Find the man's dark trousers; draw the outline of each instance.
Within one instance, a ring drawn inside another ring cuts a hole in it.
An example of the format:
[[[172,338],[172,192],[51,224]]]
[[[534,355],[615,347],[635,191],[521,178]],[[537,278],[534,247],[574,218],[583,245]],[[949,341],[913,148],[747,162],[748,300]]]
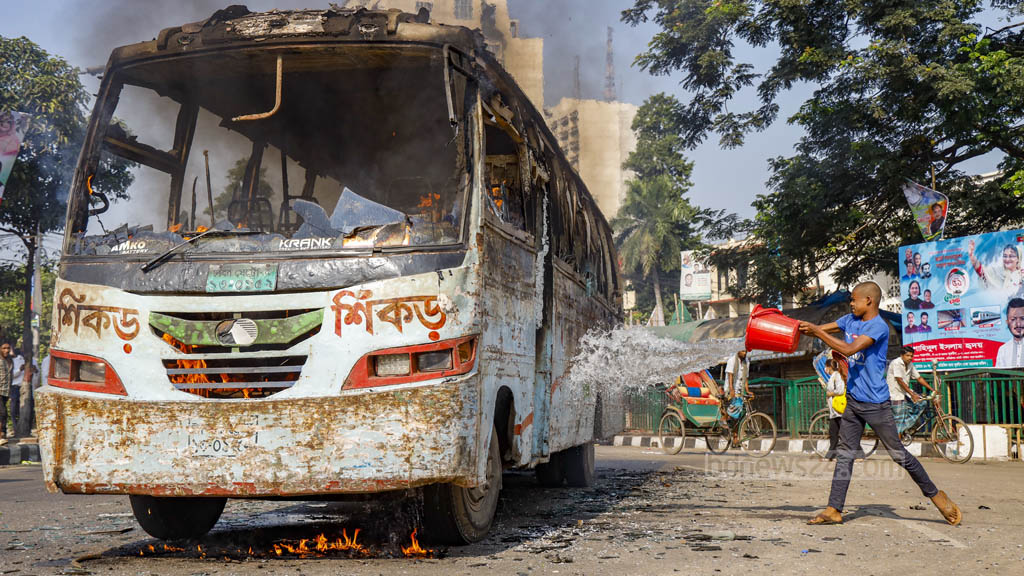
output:
[[[841,420],[839,446],[828,505],[842,512],[851,478],[854,458],[864,432],[865,424],[870,425],[895,462],[904,468],[920,488],[924,496],[931,498],[937,494],[938,490],[932,482],[921,464],[901,443],[891,408],[891,402],[875,403],[859,402],[847,394],[847,405]]]
[[[19,417],[20,417],[20,386],[12,383],[10,387],[10,395],[9,393],[10,404],[9,417],[12,428],[15,428]],[[4,431],[6,434],[6,429]]]

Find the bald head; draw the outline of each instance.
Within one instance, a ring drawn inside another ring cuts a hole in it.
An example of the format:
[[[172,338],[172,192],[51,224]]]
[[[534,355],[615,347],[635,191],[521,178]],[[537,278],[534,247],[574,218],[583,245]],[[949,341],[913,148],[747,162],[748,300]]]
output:
[[[878,284],[872,281],[859,283],[854,289],[852,294],[855,296],[862,296],[870,299],[874,305],[878,305],[882,297],[882,292]]]

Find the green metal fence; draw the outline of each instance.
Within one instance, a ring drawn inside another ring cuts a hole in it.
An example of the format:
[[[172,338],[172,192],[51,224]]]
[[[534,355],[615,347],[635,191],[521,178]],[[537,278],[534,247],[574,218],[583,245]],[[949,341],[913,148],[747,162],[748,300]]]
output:
[[[1024,409],[1020,403],[1024,393],[1024,372],[992,369],[941,374],[942,393],[946,410],[971,424],[1024,424]],[[753,407],[772,416],[780,432],[794,436],[806,434],[813,415],[826,407],[824,390],[815,377],[796,380],[761,378],[751,380],[749,386],[754,396]],[[662,413],[667,404],[663,387],[627,393],[626,429],[633,432],[655,433]],[[933,376],[929,373],[922,376],[931,384]]]
[[[942,375],[941,382],[948,391],[946,395],[948,399],[947,409],[968,423],[989,424],[1024,424],[1024,410],[1020,404],[1024,387],[1024,373],[1018,371],[990,369],[992,370],[975,370]]]

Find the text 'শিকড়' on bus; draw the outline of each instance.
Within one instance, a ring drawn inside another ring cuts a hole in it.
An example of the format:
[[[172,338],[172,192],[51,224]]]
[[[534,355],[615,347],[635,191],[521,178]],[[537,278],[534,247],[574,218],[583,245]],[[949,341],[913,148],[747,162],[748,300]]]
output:
[[[67,493],[128,494],[142,528],[161,539],[200,536],[215,524],[227,499],[340,496],[422,488],[428,534],[438,541],[472,542],[485,536],[494,515],[503,467],[537,468],[542,482],[588,485],[593,476],[593,439],[623,421],[593,387],[561,386],[580,337],[590,328],[613,325],[620,317],[619,285],[609,227],[534,107],[486,48],[482,34],[460,27],[431,24],[426,14],[344,9],[259,13],[233,6],[202,22],[163,30],[155,40],[115,49],[105,70],[69,198],[66,238],[56,287],[50,384],[38,392],[39,431],[46,483]]]

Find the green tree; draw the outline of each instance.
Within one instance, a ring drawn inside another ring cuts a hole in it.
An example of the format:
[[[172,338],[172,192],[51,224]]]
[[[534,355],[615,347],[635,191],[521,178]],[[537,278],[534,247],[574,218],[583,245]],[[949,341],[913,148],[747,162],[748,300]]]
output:
[[[25,273],[24,266],[5,265],[0,267],[0,341],[9,341],[13,344],[23,336],[20,329],[24,308],[23,296],[19,285]],[[56,262],[43,260],[41,274],[42,309],[38,311],[40,316],[40,325],[39,348],[36,352],[35,357],[45,356],[49,349],[54,292],[57,269]]]
[[[684,156],[686,148],[684,141],[676,130],[683,113],[682,105],[675,99],[663,93],[659,93],[649,97],[639,109],[632,123],[632,129],[637,136],[637,146],[629,155],[623,167],[634,172],[637,179],[644,180],[652,179],[660,175],[667,175],[677,187],[688,189],[691,185],[690,178],[693,166]]]
[[[661,286],[662,273],[680,269],[680,251],[696,241],[697,233],[694,225],[699,213],[683,195],[684,190],[675,184],[670,176],[663,174],[646,179],[637,179],[630,181],[625,200],[612,222],[623,270],[627,274],[637,274],[643,279],[650,278],[653,282],[655,301],[655,310],[663,314],[657,321],[664,325],[664,307]]]
[[[249,157],[242,157],[237,160],[227,174],[228,178],[228,183],[219,195],[214,197],[213,208],[216,221],[227,217],[229,207],[236,194],[241,197],[243,184]],[[273,189],[267,181],[266,166],[261,166],[259,172],[259,187],[256,197],[270,200],[273,195]],[[209,207],[204,213],[210,214]]]
[[[973,233],[1024,223],[1024,144],[1024,22],[1011,20],[1022,16],[1021,1],[993,0],[988,13],[1004,15],[1010,23],[998,29],[985,29],[976,21],[984,6],[980,0],[920,0],[913,2],[738,0],[637,0],[622,16],[632,25],[652,20],[661,28],[636,63],[653,74],[681,74],[681,84],[692,96],[687,104],[674,104],[675,131],[689,148],[715,133],[723,147],[740,146],[747,132],[766,129],[778,116],[777,97],[797,83],[810,82],[817,89],[790,120],[806,130],[794,157],[773,159],[768,193],[757,198],[758,217],[748,222],[727,221],[721,234],[750,233],[749,243],[739,249],[718,252],[713,262],[719,266],[754,261],[746,296],[797,293],[822,271],[835,264],[839,283],[850,283],[868,272],[896,273],[896,246],[921,240],[900,189],[907,178],[929,183],[933,169],[937,188],[951,196],[951,212],[947,222],[947,234]],[[761,75],[733,54],[736,43],[779,52],[773,66]],[[986,183],[963,172],[963,162],[988,154],[1000,159],[1001,174]],[[737,111],[728,107],[742,89],[755,88],[760,102],[749,110]]]

